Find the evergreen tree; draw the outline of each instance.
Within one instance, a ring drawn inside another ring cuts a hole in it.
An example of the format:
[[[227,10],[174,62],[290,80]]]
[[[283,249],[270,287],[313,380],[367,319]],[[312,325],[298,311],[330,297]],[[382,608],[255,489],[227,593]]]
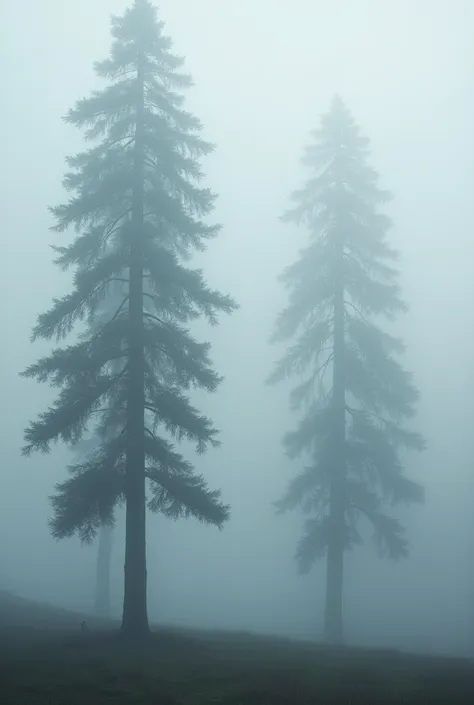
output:
[[[32,338],[63,339],[80,320],[90,326],[114,284],[122,283],[125,291],[121,303],[100,330],[74,344],[56,349],[22,373],[61,388],[55,403],[26,429],[23,453],[47,452],[56,439],[73,445],[89,434],[101,439],[99,446],[90,458],[69,468],[71,476],[54,500],[53,533],[61,537],[76,533],[84,540],[92,540],[101,524],[112,524],[115,506],[126,501],[125,577],[122,633],[132,637],[148,633],[146,598],[146,486],[150,494],[148,508],[174,518],[190,515],[221,528],[230,511],[174,446],[173,439],[194,441],[198,454],[219,443],[213,423],[194,408],[185,393],[194,387],[214,391],[222,379],[212,370],[208,344],[195,341],[185,325],[202,314],[214,325],[218,312],[231,312],[237,307],[231,298],[208,288],[200,271],[184,266],[184,259],[218,233],[219,227],[203,220],[213,210],[214,194],[198,185],[201,174],[198,160],[213,148],[199,136],[200,122],[183,108],[181,90],[191,86],[191,78],[180,70],[184,61],[171,53],[171,43],[149,0],[138,0],[122,17],[112,18],[113,45],[110,58],[95,65],[98,76],[110,80],[109,86],[78,102],[65,120],[86,130],[86,139],[98,141],[89,150],[69,159],[64,188],[74,193],[66,204],[51,209],[57,221],[53,229],[60,233],[73,226],[77,234],[69,245],[55,248],[60,268],[75,267],[73,292],[56,300],[50,310],[39,316]]]
[[[274,383],[294,374],[301,375],[301,382],[291,393],[291,408],[304,411],[298,428],[285,436],[284,444],[290,458],[307,455],[308,465],[289,485],[277,507],[280,512],[300,506],[309,516],[296,556],[301,572],[307,572],[316,559],[326,555],[326,578],[325,639],[332,644],[343,641],[343,553],[361,541],[359,518],[366,518],[373,527],[379,547],[395,559],[407,554],[407,542],[400,522],[386,510],[386,505],[423,500],[422,488],[405,475],[400,453],[405,449],[423,450],[422,436],[403,425],[414,415],[417,393],[410,374],[402,368],[396,356],[403,351],[403,344],[377,326],[382,315],[391,319],[405,308],[397,281],[396,253],[386,240],[391,220],[378,209],[391,196],[378,186],[378,174],[368,165],[369,143],[338,96],[313,134],[314,142],[306,151],[302,162],[314,172],[304,188],[293,193],[294,207],[283,216],[283,220],[306,225],[311,234],[311,242],[294,264],[286,268],[280,279],[291,292],[289,305],[278,317],[273,342],[298,337],[276,366],[268,381]]]

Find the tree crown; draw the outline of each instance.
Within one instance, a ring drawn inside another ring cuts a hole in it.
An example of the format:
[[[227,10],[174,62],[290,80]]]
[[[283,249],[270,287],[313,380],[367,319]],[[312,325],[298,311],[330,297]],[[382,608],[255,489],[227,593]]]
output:
[[[334,307],[337,288],[341,282],[344,301],[344,335],[343,362],[346,400],[345,413],[346,438],[344,452],[346,468],[345,496],[346,516],[346,544],[348,548],[360,540],[356,527],[358,516],[363,515],[370,520],[383,547],[395,558],[403,555],[407,548],[401,525],[381,510],[385,502],[422,501],[422,488],[406,477],[399,458],[401,446],[421,451],[425,444],[420,434],[407,429],[403,422],[413,416],[418,395],[410,374],[403,369],[396,356],[404,350],[403,343],[380,328],[378,321],[383,316],[390,318],[407,309],[400,295],[397,269],[393,266],[398,254],[386,240],[391,222],[378,208],[390,199],[390,194],[378,186],[378,173],[368,164],[369,144],[340,98],[336,97],[304,153],[303,162],[313,172],[305,186],[292,195],[293,207],[282,217],[285,221],[305,224],[310,233],[310,244],[301,252],[298,260],[283,272],[281,280],[289,290],[289,304],[278,317],[273,342],[297,338],[276,365],[269,382],[274,383],[294,374],[303,378],[291,394],[291,407],[304,410],[298,428],[285,436],[284,443],[289,457],[309,455],[312,464],[290,483],[287,493],[278,505],[281,511],[301,505],[305,510],[318,516],[308,522],[306,533],[299,546],[297,558],[305,571],[327,546],[329,528],[327,515],[334,448],[333,435],[335,412],[331,402],[333,390],[331,379],[334,357]]]
[[[51,309],[39,316],[32,338],[63,340],[80,321],[83,325],[83,335],[72,345],[57,348],[23,373],[61,389],[55,403],[26,429],[24,453],[49,451],[52,440],[74,445],[89,434],[102,440],[85,462],[70,466],[71,479],[59,485],[54,504],[53,532],[58,538],[78,532],[84,540],[92,539],[100,523],[113,522],[113,508],[123,499],[126,440],[125,416],[130,335],[128,296],[132,241],[136,236],[132,221],[134,202],[138,134],[142,158],[143,226],[140,241],[140,257],[144,281],[143,299],[146,432],[143,439],[147,461],[146,473],[152,494],[149,507],[173,517],[192,515],[221,527],[230,510],[174,448],[172,441],[186,439],[195,443],[198,454],[219,443],[215,426],[192,406],[185,392],[198,387],[214,392],[222,378],[212,369],[209,344],[196,342],[186,326],[202,314],[214,325],[220,312],[230,313],[237,307],[232,298],[208,287],[201,271],[184,266],[184,261],[219,232],[220,226],[204,222],[214,207],[215,194],[198,185],[203,176],[198,161],[214,147],[200,137],[201,123],[183,108],[181,90],[191,86],[191,78],[181,71],[183,60],[171,53],[171,43],[149,0],[136,0],[132,8],[112,20],[113,43],[110,57],[94,66],[98,74],[111,84],[81,101],[66,115],[66,121],[85,130],[85,137],[95,145],[68,160],[64,188],[72,194],[68,202],[51,209],[58,234],[73,229],[76,235],[69,245],[54,247],[58,267],[75,269],[72,292],[55,300]]]

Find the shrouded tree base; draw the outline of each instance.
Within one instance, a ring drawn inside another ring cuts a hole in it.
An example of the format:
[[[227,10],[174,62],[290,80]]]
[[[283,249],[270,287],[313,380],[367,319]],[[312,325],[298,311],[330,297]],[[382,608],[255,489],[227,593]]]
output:
[[[120,631],[122,636],[132,639],[138,639],[145,638],[149,635],[150,630],[147,613],[146,598],[142,591],[135,590],[134,592],[129,591],[124,598],[122,621]]]

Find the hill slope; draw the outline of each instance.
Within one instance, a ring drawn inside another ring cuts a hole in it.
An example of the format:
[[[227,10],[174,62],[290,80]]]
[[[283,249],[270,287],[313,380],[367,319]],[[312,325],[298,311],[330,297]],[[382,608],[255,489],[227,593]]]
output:
[[[468,661],[408,655],[395,651],[379,651],[360,649],[337,649],[282,639],[236,633],[187,631],[167,628],[154,632],[147,642],[139,645],[130,645],[122,641],[111,624],[107,625],[88,619],[90,630],[82,635],[80,630],[81,615],[0,593],[0,688],[2,704],[49,705],[92,703],[155,705],[322,705],[401,705],[472,704],[474,700],[474,665]]]
[[[86,618],[88,624],[101,628],[107,627],[107,623],[92,617],[50,605],[40,603],[0,590],[0,633],[4,638],[6,631],[14,637],[15,633],[19,638],[36,632],[40,635],[51,632],[73,633],[80,631],[81,622]]]

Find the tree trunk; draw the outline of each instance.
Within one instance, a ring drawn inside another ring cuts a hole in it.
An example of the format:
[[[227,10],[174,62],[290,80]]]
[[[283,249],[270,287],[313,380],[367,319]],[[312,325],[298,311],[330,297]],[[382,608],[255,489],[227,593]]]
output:
[[[110,618],[110,568],[112,548],[112,542],[113,528],[104,524],[100,529],[96,576],[96,585],[94,607],[94,611],[97,617],[106,618]]]
[[[144,363],[143,318],[143,253],[142,249],[144,218],[144,87],[143,57],[139,55],[137,73],[137,90],[136,125],[134,152],[134,178],[130,242],[129,303],[129,338],[127,420],[127,443],[125,480],[126,494],[126,526],[124,580],[124,598],[122,624],[122,632],[126,637],[139,638],[149,633],[147,610],[146,532],[145,477],[144,433],[145,419]]]
[[[335,273],[334,322],[333,393],[332,403],[334,412],[333,441],[331,452],[333,462],[331,476],[329,517],[330,529],[327,556],[327,568],[325,622],[324,638],[327,643],[338,645],[343,643],[343,564],[345,545],[345,482],[346,470],[345,447],[345,381],[344,358],[345,337],[344,288],[344,249],[342,233],[337,233],[335,245]]]

